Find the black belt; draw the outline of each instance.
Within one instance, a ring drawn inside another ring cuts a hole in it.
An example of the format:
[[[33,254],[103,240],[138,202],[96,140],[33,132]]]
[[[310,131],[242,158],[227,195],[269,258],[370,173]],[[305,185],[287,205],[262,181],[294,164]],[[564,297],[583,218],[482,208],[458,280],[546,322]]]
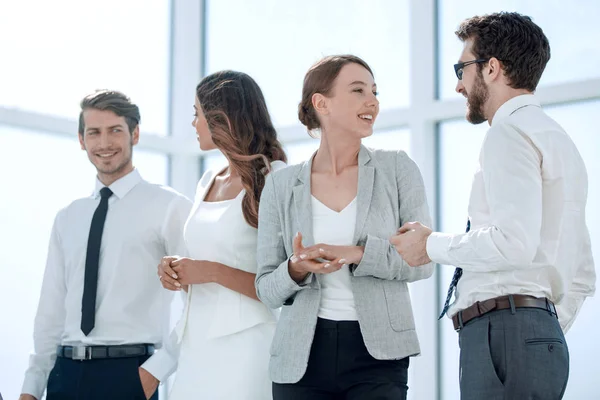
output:
[[[59,346],[57,350],[57,356],[74,360],[86,360],[97,359],[116,358],[139,357],[153,354],[155,349],[154,345],[150,344],[134,344],[130,345],[100,346]]]

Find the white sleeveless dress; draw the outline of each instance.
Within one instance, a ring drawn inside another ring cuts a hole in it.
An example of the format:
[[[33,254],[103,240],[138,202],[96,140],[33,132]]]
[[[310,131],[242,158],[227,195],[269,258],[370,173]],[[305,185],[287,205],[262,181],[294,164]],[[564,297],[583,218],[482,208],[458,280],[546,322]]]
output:
[[[266,400],[271,399],[271,382],[268,377],[269,349],[277,322],[276,314],[259,301],[250,298],[215,283],[191,285],[188,291],[188,301],[182,317],[177,326],[180,344],[178,366],[173,386],[169,396],[169,400]],[[243,190],[235,199],[218,202],[205,202],[204,198],[218,171],[208,171],[199,182],[194,206],[186,224],[184,233],[189,255],[193,259],[219,262],[230,267],[253,273],[257,272],[256,255],[257,230],[248,225],[243,217],[242,208]],[[277,161],[272,164],[273,170],[285,167],[285,163]]]

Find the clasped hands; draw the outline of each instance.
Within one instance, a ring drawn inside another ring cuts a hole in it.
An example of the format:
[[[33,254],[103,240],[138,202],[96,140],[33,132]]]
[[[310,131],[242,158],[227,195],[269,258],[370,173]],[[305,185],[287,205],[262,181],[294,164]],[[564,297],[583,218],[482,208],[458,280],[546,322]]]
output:
[[[364,246],[337,246],[320,243],[309,247],[302,246],[302,233],[297,233],[293,241],[293,254],[288,263],[290,276],[297,282],[304,280],[309,273],[327,274],[337,271],[345,264],[359,264],[364,252]],[[419,222],[409,222],[400,227],[395,235],[390,238],[391,243],[409,266],[416,267],[427,264],[431,262],[426,250],[427,240],[433,231]]]
[[[288,267],[291,278],[296,282],[300,282],[306,278],[310,273],[325,274],[331,273],[340,270],[344,264],[358,264],[362,258],[365,247],[357,246],[339,246],[320,243],[305,248],[302,243],[302,234],[298,231],[293,240],[293,255],[288,262]]]
[[[173,256],[167,256],[162,258],[159,264],[157,273],[161,282],[163,287],[169,290],[176,291],[183,290],[187,291],[188,285],[215,282],[217,271],[217,263],[203,260],[196,260],[185,257]]]

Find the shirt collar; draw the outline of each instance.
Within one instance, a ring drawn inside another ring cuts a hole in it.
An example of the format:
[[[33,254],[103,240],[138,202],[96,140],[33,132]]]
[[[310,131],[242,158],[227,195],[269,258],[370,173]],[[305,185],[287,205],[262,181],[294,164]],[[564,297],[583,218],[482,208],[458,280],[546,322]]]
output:
[[[143,180],[138,170],[134,168],[131,172],[119,179],[112,183],[109,187],[113,193],[117,198],[121,199],[130,191],[140,182]],[[96,199],[100,197],[100,190],[105,186],[96,176],[95,188],[92,197]]]
[[[536,96],[532,94],[525,94],[514,97],[507,101],[499,107],[494,116],[491,124],[493,127],[494,123],[498,123],[505,118],[509,116],[517,110],[523,107],[532,105],[533,106],[541,107],[540,103]]]

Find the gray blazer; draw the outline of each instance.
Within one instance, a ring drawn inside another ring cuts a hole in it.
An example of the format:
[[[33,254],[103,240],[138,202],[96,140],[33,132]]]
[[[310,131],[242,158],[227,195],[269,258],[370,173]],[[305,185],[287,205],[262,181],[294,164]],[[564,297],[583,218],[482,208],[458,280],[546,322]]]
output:
[[[351,281],[360,328],[368,351],[375,359],[398,359],[419,354],[420,350],[414,322],[407,283],[430,277],[433,271],[433,263],[415,269],[407,265],[388,240],[404,222],[420,221],[427,225],[431,224],[423,181],[418,167],[404,152],[373,150],[360,146],[359,163],[356,224],[354,238],[355,244],[365,246],[363,258],[359,264],[351,266]],[[302,233],[304,246],[314,245],[313,238],[310,180],[312,157],[309,161],[269,174],[260,201],[259,214],[256,288],[258,297],[270,308],[283,308],[270,351],[270,377],[276,383],[294,383],[299,381],[305,373],[315,329],[320,302],[320,276],[316,274],[309,277],[305,284],[299,285],[291,279],[288,270],[288,260],[292,254],[292,239],[298,230]]]

